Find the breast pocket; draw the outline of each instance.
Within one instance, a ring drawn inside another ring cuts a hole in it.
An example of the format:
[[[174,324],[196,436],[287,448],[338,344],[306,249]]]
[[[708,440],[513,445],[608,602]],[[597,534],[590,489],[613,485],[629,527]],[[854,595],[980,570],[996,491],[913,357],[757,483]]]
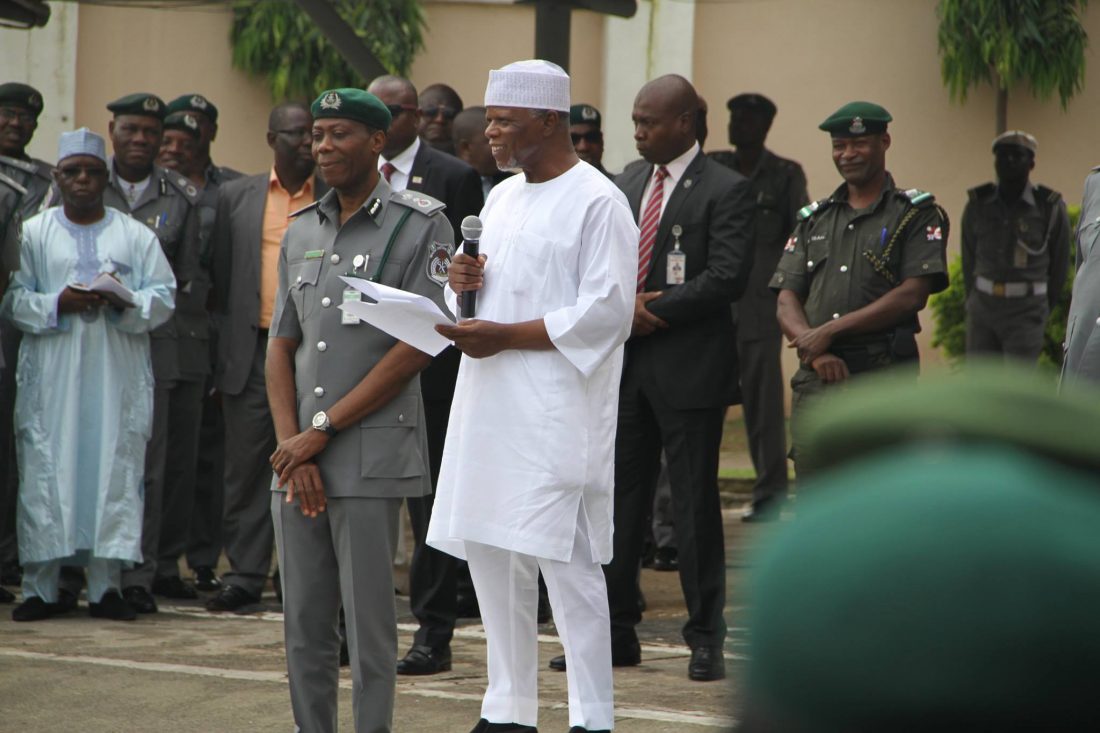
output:
[[[288,267],[288,286],[291,296],[300,319],[304,319],[311,315],[309,311],[318,299],[315,296],[315,289],[319,279],[322,262],[322,258],[312,258],[289,262]]]
[[[421,451],[421,443],[417,428],[419,420],[419,395],[401,395],[379,410],[363,419],[360,424],[361,456],[361,477],[366,478],[413,478],[424,475],[425,461]]]
[[[807,247],[807,255],[806,268],[807,274],[812,274],[822,267],[829,257],[829,244],[827,240],[810,241]]]
[[[554,245],[551,241],[532,233],[519,232],[513,241],[508,258],[508,285],[510,290],[518,296],[532,301],[543,302],[551,278],[550,270],[553,266],[553,249]]]

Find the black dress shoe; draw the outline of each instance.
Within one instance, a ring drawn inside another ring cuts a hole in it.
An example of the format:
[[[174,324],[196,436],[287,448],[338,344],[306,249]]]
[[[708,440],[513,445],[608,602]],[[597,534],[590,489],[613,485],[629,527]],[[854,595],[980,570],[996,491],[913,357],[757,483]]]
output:
[[[724,659],[720,648],[701,646],[692,650],[688,671],[689,680],[697,681],[713,681],[725,678]]]
[[[452,659],[449,647],[437,650],[427,645],[414,645],[405,656],[405,657],[397,662],[397,675],[431,675],[452,670]]]
[[[198,594],[195,588],[187,584],[178,576],[155,578],[151,589],[154,594],[172,599],[193,600],[198,598]]]
[[[678,549],[671,546],[657,549],[653,560],[652,569],[663,572],[678,571]]]
[[[778,520],[780,516],[781,509],[785,499],[772,497],[751,501],[741,515],[741,521],[747,523],[759,523],[772,522]]]
[[[115,589],[106,592],[98,603],[89,602],[89,612],[92,617],[124,621],[136,620],[137,614],[132,605],[123,599]]]
[[[122,592],[122,596],[133,608],[138,613],[147,614],[158,612],[156,601],[149,591],[140,586],[131,586],[126,588]]]
[[[514,723],[491,723],[482,717],[469,733],[537,733],[537,728],[530,726],[522,725]]]
[[[54,614],[54,604],[48,603],[38,596],[31,596],[13,609],[12,614],[13,621],[20,622],[29,622],[43,620],[50,617]]]
[[[623,667],[638,666],[641,660],[640,653],[640,647],[637,643],[632,646],[620,649],[612,648],[612,667]],[[556,671],[566,671],[567,665],[565,655],[560,655],[551,659],[548,664],[549,668]]]
[[[0,603],[12,603],[15,599],[15,595],[10,592],[4,588],[0,587]]]
[[[213,568],[209,566],[199,566],[194,568],[195,578],[194,585],[197,590],[208,592],[212,592],[220,590],[222,585]]]
[[[260,600],[258,596],[250,593],[241,587],[234,585],[227,585],[215,596],[207,601],[205,606],[208,611],[215,612],[239,612],[245,607],[258,604]]]

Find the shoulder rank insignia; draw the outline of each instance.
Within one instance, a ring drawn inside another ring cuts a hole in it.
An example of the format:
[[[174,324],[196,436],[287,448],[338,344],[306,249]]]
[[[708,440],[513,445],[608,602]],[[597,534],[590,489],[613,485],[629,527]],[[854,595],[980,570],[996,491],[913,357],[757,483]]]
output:
[[[372,220],[376,219],[382,208],[382,201],[378,198],[374,198],[369,204],[367,208],[367,214]]]
[[[807,219],[816,212],[831,203],[831,199],[822,199],[824,200],[815,201],[801,208],[798,213],[797,218],[800,221]]]
[[[308,211],[316,208],[320,202],[319,201],[315,201],[306,206],[293,212],[288,215],[288,218],[295,218]]]
[[[412,191],[407,190],[399,192],[394,192],[391,197],[392,201],[399,203],[414,209],[426,215],[430,215],[437,211],[441,210],[446,207],[443,203],[425,194]]]
[[[442,288],[448,283],[448,268],[455,251],[454,243],[438,242],[428,242],[427,277]]]
[[[904,195],[908,198],[913,205],[918,205],[926,202],[930,202],[934,200],[934,197],[931,193],[917,189],[909,189],[904,191]]]

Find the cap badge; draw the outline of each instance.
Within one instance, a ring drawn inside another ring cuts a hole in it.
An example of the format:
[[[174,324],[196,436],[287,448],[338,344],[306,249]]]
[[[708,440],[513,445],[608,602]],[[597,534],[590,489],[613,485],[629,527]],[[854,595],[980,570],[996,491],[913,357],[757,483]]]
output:
[[[320,103],[320,108],[325,109],[338,110],[342,104],[342,100],[337,92],[332,91],[325,94]]]
[[[28,104],[32,107],[41,107],[42,103],[42,99],[40,95],[36,93],[31,93],[28,97]]]
[[[201,110],[205,110],[208,106],[208,102],[200,95],[193,95],[190,100],[190,104],[195,108]]]
[[[156,112],[159,111],[159,105],[157,100],[153,97],[147,97],[142,104],[144,110],[152,112]]]
[[[598,115],[597,111],[593,108],[589,106],[586,106],[581,109],[581,118],[587,121],[591,121],[596,119]]]
[[[193,116],[188,114],[183,116],[183,121],[185,125],[189,128],[194,130],[198,129],[198,124],[196,118]]]
[[[860,115],[853,118],[848,131],[853,134],[861,134],[866,132],[866,128]]]

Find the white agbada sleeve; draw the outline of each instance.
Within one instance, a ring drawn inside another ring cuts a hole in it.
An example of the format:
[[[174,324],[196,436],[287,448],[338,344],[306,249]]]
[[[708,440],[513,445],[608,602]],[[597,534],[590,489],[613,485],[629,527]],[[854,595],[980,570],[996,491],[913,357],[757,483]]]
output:
[[[41,292],[36,273],[47,271],[45,263],[41,261],[45,248],[36,243],[37,238],[32,236],[32,230],[36,232],[40,228],[27,221],[24,226],[20,250],[20,269],[13,274],[13,278],[5,297],[0,312],[25,333],[42,334],[53,332],[67,332],[70,328],[67,320],[59,320],[58,305],[60,290]]]

